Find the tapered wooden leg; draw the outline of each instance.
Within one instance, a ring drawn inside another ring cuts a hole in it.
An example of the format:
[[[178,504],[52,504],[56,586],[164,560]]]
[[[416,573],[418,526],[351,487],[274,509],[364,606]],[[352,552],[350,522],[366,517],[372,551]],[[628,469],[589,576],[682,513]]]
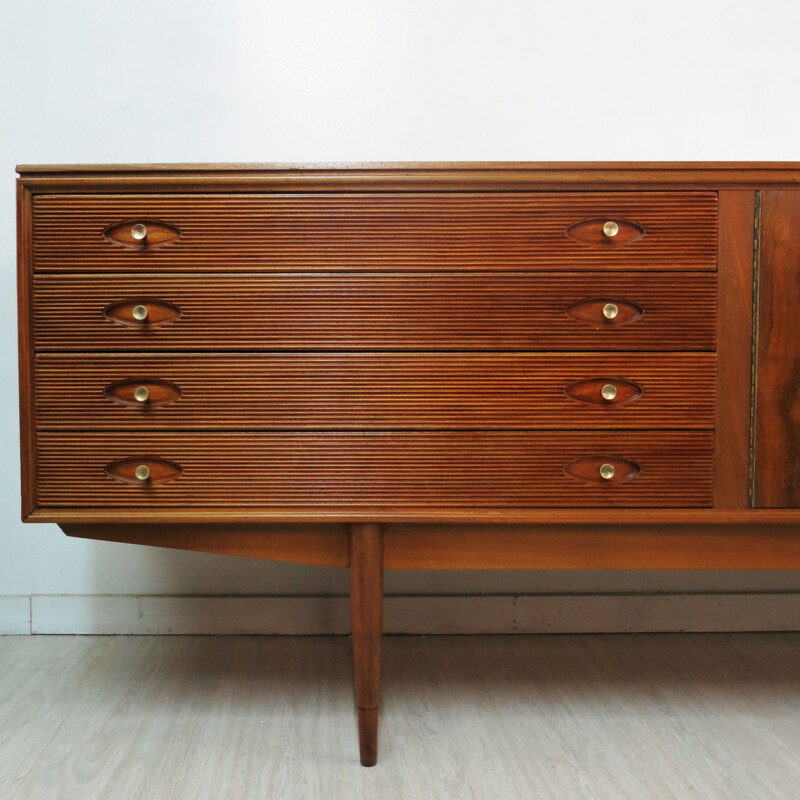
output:
[[[359,734],[360,757],[362,766],[374,766],[377,761],[378,709],[380,703],[380,671],[382,624],[383,578],[383,553],[382,530],[378,524],[351,524],[349,546],[351,597],[352,638],[354,661],[355,694]]]

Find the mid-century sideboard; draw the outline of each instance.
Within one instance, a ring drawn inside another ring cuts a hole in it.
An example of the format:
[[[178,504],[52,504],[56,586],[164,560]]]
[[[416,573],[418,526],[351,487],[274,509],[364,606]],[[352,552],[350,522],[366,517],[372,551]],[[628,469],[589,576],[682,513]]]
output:
[[[19,166],[18,227],[22,512],[24,520],[57,523],[68,535],[350,568],[356,699],[362,764],[376,763],[383,569],[757,569],[800,568],[800,163],[397,163],[393,164]]]

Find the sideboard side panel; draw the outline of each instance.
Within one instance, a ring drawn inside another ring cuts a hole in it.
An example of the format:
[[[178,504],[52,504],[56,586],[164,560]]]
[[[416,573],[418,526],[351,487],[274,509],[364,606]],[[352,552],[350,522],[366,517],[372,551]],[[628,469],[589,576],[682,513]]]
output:
[[[800,191],[767,191],[761,192],[760,215],[760,255],[759,259],[754,470],[754,505],[759,508],[800,507]]]
[[[33,423],[34,376],[33,355],[33,323],[31,283],[33,278],[32,255],[32,194],[21,181],[17,181],[17,248],[18,270],[17,276],[18,308],[18,357],[20,412],[21,508],[22,519],[26,520],[36,508],[35,466],[35,447]]]

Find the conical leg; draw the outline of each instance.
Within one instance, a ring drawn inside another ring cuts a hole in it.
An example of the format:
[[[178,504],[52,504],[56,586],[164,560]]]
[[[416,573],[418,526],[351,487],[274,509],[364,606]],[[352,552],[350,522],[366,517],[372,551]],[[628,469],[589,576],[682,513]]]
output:
[[[350,529],[350,562],[351,608],[356,707],[357,711],[361,765],[375,766],[377,759],[378,708],[380,703],[380,671],[382,624],[383,578],[383,561],[382,532],[379,524],[353,524]]]

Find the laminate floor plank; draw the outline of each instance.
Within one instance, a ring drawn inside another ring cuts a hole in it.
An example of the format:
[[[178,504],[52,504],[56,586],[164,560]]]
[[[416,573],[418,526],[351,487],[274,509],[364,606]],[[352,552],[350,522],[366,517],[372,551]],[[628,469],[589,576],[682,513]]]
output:
[[[734,634],[385,637],[379,764],[370,770],[359,766],[349,641],[342,637],[123,637],[30,636],[0,638],[0,797],[4,800],[152,800],[285,798],[441,800],[455,798],[598,800],[701,797],[705,800],[787,800],[798,796],[800,784],[800,634]]]
[[[40,650],[48,646],[55,651],[45,669],[40,668],[38,656],[32,654],[26,692],[31,698],[26,730],[17,728],[18,717],[13,706],[0,709],[0,727],[12,728],[10,751],[18,755],[25,742],[44,741],[44,746],[19,784],[12,792],[0,796],[33,800],[85,796],[128,797],[126,791],[115,786],[109,794],[105,789],[101,774],[108,763],[104,722],[111,721],[117,734],[124,730],[126,721],[119,711],[130,699],[131,692],[145,684],[147,675],[159,667],[158,641],[142,637],[139,648],[132,648],[120,637],[55,637],[55,642],[47,642],[53,637],[28,637],[42,641],[31,643]],[[22,765],[23,761],[17,757],[13,763]],[[61,642],[62,648],[54,647],[56,640]]]
[[[18,791],[38,765],[41,757],[52,742],[57,741],[66,720],[85,700],[107,673],[117,644],[112,637],[95,637],[88,639],[61,636],[57,647],[45,637],[0,637],[0,646],[6,654],[11,648],[17,651],[12,666],[6,659],[0,683],[0,797],[10,798],[19,796]],[[149,649],[146,641],[141,649],[142,655]]]

